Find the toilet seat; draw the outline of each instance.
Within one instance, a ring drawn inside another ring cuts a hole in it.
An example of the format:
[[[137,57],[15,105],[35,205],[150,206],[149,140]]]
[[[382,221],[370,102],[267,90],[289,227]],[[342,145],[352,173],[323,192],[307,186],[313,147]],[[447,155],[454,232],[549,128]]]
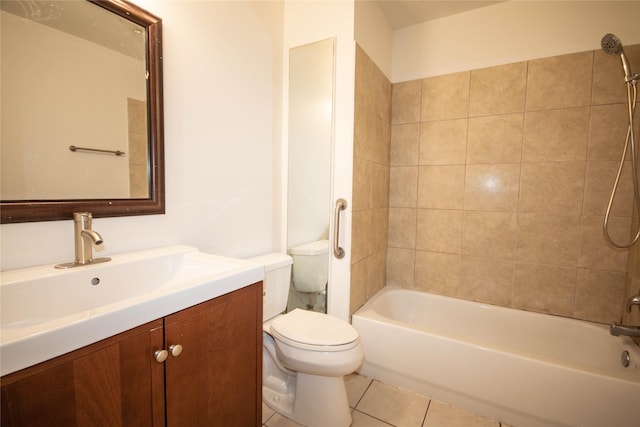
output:
[[[345,351],[353,348],[359,344],[359,335],[353,326],[341,319],[327,314],[298,309],[280,316],[271,322],[270,329],[271,334],[278,340],[293,347],[306,350],[329,352]]]

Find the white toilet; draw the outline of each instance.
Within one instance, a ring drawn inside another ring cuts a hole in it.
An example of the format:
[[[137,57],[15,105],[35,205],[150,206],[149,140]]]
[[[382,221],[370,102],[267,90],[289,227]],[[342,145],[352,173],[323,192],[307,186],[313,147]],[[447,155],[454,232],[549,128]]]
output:
[[[328,264],[329,240],[319,240],[316,241],[292,247],[289,251],[293,259],[293,274],[292,279],[294,288],[300,292],[313,293],[319,293],[325,290],[328,280]]]
[[[263,308],[263,401],[275,411],[308,427],[345,427],[351,425],[351,416],[343,377],[353,372],[361,365],[364,355],[358,332],[346,321],[326,314],[298,309],[282,315],[286,307],[291,277],[292,258],[285,254],[273,253],[251,259],[265,265]]]

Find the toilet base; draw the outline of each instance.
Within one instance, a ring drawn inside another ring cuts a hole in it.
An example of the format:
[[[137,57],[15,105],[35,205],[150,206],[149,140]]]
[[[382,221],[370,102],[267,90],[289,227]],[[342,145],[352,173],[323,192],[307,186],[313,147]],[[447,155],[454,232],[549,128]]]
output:
[[[352,420],[344,381],[344,377],[329,377],[307,374],[298,372],[296,376],[295,395],[280,393],[268,387],[263,387],[263,402],[279,413],[307,427],[347,427],[351,425]]]
[[[328,377],[306,374],[298,372],[296,385],[297,389],[292,419],[309,427],[324,427],[328,426],[339,427],[347,427],[351,425],[352,420],[344,381],[344,377]]]

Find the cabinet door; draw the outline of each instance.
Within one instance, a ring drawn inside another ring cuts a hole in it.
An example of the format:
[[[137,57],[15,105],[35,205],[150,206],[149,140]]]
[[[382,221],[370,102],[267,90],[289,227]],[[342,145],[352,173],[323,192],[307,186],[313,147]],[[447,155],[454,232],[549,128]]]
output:
[[[152,356],[155,350],[162,348],[162,320],[157,320],[83,348],[23,370],[1,377],[1,419],[3,427],[16,426],[111,426],[158,426],[164,424],[163,379],[163,365],[156,362]]]
[[[260,426],[261,421],[262,345],[262,283],[257,283],[174,314],[165,318],[165,345],[168,350],[173,345],[182,345],[182,353],[176,357],[170,356],[166,363],[166,393],[167,427],[187,426],[228,427]]]

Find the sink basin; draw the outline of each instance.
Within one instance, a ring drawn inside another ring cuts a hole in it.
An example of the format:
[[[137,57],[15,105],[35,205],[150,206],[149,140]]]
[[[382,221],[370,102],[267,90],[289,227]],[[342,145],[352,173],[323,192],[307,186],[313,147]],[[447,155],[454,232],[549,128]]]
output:
[[[247,261],[207,254],[187,246],[168,247],[111,256],[110,262],[62,270],[56,269],[52,265],[0,272],[0,375],[7,374],[84,346],[207,300],[263,280],[264,266]]]

